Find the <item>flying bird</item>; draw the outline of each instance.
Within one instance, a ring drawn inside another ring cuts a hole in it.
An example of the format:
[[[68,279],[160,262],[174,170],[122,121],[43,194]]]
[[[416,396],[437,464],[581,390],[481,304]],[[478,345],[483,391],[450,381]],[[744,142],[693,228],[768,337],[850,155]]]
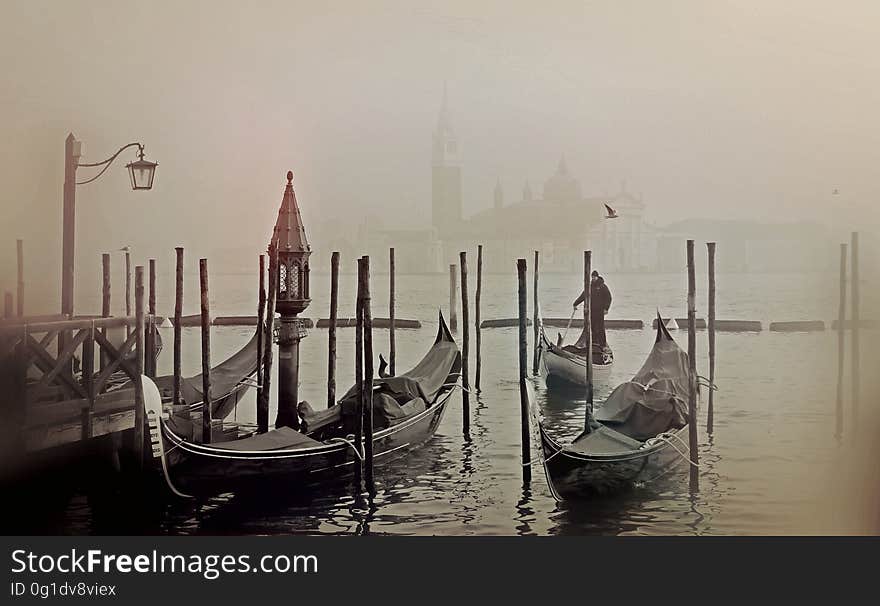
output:
[[[130,246],[125,246],[125,247],[118,249],[118,251],[125,252],[130,252]]]
[[[607,213],[605,218],[608,219],[612,219],[617,218],[620,216],[616,213],[618,212],[612,208],[607,204],[604,204]]]

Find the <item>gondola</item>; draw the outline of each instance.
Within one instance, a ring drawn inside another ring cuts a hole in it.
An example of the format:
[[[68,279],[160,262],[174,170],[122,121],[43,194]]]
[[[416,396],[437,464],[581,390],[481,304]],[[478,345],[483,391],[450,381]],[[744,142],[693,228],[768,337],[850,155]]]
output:
[[[654,480],[687,461],[688,436],[687,407],[689,373],[687,355],[675,342],[661,321],[657,326],[655,343],[645,363],[631,380],[616,387],[603,404],[595,410],[591,431],[582,433],[569,444],[561,445],[548,434],[543,422],[539,419],[533,393],[529,391],[530,403],[541,441],[543,465],[552,495],[558,501],[604,495]]]
[[[586,386],[586,363],[585,348],[580,348],[575,345],[562,345],[562,336],[558,339],[556,344],[552,343],[547,336],[544,328],[543,321],[539,320],[540,324],[539,329],[538,354],[548,384],[557,383],[570,386]],[[610,348],[601,348],[594,345],[592,349],[593,383],[606,383],[610,378],[614,360],[613,353]]]
[[[302,424],[301,431],[286,427],[218,443],[200,444],[191,438],[187,421],[163,413],[158,389],[144,378],[145,404],[154,456],[160,459],[165,478],[172,491],[182,495],[240,491],[269,482],[284,489],[299,489],[325,480],[346,477],[354,473],[355,463],[364,456],[353,441],[357,394],[354,386],[331,408],[317,412],[302,404],[299,408]],[[412,369],[398,376],[375,379],[373,385],[373,408],[374,429],[373,444],[374,468],[400,457],[429,440],[434,434],[441,420],[448,402],[457,386],[461,370],[461,354],[441,314],[436,339],[424,358]]]

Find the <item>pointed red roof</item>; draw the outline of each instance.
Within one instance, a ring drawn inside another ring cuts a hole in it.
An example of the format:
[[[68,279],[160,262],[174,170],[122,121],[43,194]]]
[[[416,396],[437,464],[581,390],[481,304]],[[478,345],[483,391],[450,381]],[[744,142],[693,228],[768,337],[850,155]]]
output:
[[[288,171],[287,176],[288,181],[286,186],[273,233],[272,242],[279,252],[310,252],[310,247],[305,232],[292,183],[293,175],[292,171]]]

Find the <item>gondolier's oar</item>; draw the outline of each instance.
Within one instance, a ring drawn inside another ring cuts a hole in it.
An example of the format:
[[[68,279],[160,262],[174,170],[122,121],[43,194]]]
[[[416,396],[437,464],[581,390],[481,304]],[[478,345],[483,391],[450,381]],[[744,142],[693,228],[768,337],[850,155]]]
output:
[[[573,318],[577,310],[577,307],[573,307],[572,312],[568,321],[565,331],[562,336],[561,342],[564,342],[573,320]]]

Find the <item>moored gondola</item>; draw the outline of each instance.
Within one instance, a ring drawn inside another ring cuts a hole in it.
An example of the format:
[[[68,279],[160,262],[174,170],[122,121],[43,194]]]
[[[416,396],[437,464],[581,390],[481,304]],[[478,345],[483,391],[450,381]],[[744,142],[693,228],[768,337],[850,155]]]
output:
[[[537,407],[530,389],[530,403],[540,436],[543,464],[551,492],[558,501],[596,496],[619,491],[640,483],[646,483],[665,475],[669,470],[687,461],[687,404],[689,376],[687,354],[677,345],[661,322],[657,327],[656,340],[647,360],[631,380],[618,386],[595,412],[591,430],[583,432],[569,444],[561,445],[549,435],[542,421],[537,418]]]
[[[585,348],[578,347],[577,343],[569,345],[562,345],[563,337],[559,337],[556,344],[552,343],[546,334],[543,323],[540,319],[538,353],[548,385],[555,383],[563,385],[584,387],[586,383],[586,361]],[[609,380],[614,361],[613,353],[609,347],[602,348],[594,345],[592,349],[592,357],[593,379],[594,383],[604,383]]]
[[[179,418],[163,416],[158,390],[145,382],[145,401],[155,455],[160,458],[168,485],[179,494],[234,492],[269,480],[285,489],[295,489],[315,484],[323,480],[351,475],[363,454],[353,442],[353,428],[357,420],[356,391],[352,388],[334,407],[314,413],[307,405],[299,408],[303,423],[300,431],[285,427],[228,441],[201,445],[187,435],[192,426]],[[398,376],[375,379],[373,385],[373,416],[375,432],[373,438],[374,467],[379,468],[385,462],[398,458],[431,438],[439,425],[448,402],[457,386],[461,368],[461,354],[441,314],[436,341],[421,361],[409,371]]]

